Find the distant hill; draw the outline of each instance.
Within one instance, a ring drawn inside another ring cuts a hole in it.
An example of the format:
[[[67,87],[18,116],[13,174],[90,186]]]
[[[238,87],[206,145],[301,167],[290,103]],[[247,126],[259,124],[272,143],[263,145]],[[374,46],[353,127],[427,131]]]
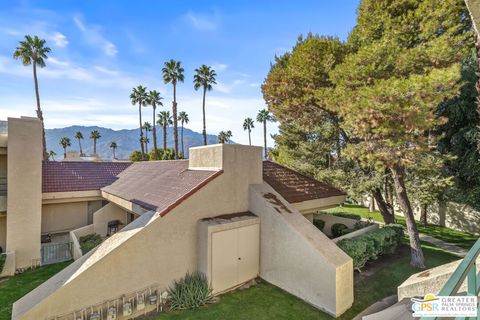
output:
[[[84,139],[81,142],[84,153],[89,154],[93,153],[93,140],[89,139],[90,131],[95,130],[100,132],[101,138],[97,140],[97,152],[102,159],[113,159],[112,151],[109,147],[112,141],[116,142],[118,146],[116,153],[118,159],[127,159],[133,150],[140,150],[139,139],[139,129],[128,129],[116,130],[95,126],[71,126],[63,128],[45,130],[46,136],[47,151],[52,150],[56,152],[56,160],[60,160],[63,156],[63,149],[59,144],[61,137],[68,137],[71,141],[71,146],[66,150],[79,150],[78,141],[73,137],[78,130],[83,134]],[[203,142],[202,134],[186,128],[184,130],[184,139],[186,155],[188,158],[188,147],[201,146]],[[157,148],[163,148],[163,129],[157,126]],[[173,127],[167,128],[167,146],[173,148]],[[212,144],[217,143],[217,137],[214,135],[207,135],[207,143]],[[153,139],[149,131],[148,136],[150,142],[148,145],[149,152],[153,147]],[[181,151],[181,130],[179,127],[179,148]]]

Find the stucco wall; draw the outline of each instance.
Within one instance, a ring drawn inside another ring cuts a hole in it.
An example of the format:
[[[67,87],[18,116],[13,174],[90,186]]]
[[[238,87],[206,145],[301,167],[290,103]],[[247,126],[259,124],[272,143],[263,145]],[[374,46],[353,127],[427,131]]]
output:
[[[41,208],[42,200],[41,184],[42,166],[42,156],[43,150],[42,145],[41,122],[35,118],[24,118],[18,119],[8,118],[8,168],[7,227],[7,251],[14,251],[16,259],[16,268],[29,267],[37,263],[40,259]]]
[[[127,215],[126,211],[113,203],[109,203],[94,213],[93,216],[94,233],[98,234],[105,238],[108,232],[108,222],[110,221],[117,220],[121,221],[125,226],[127,221],[126,222]]]
[[[436,203],[430,206],[427,211],[428,223],[435,224],[457,230],[480,235],[480,212],[467,205],[454,202],[444,202],[442,203]],[[371,198],[365,197],[361,200],[360,204],[369,207]],[[414,211],[415,219],[420,220],[420,207],[413,207]],[[396,214],[402,214],[399,205],[395,203],[395,210]]]
[[[50,233],[70,231],[70,230],[79,228],[88,224],[88,202],[75,202],[71,203],[51,204],[42,205],[42,233]]]
[[[195,271],[197,267],[197,220],[218,215],[248,211],[248,188],[251,183],[258,183],[262,181],[261,160],[261,148],[235,145],[215,146],[218,152],[223,152],[226,158],[223,165],[224,172],[184,201],[161,218],[146,213],[100,245],[91,256],[79,258],[71,267],[15,303],[13,311],[13,319],[35,319],[51,317],[104,301],[121,294],[156,283],[161,287],[166,288],[172,284],[172,280],[184,276],[187,271]],[[51,296],[52,288],[58,279],[66,279]]]
[[[0,216],[0,246],[4,253],[6,250],[6,217],[4,216]]]
[[[330,239],[314,226],[268,185],[268,184],[250,186],[250,211],[260,217],[261,229],[261,253],[260,276],[266,280],[334,316],[338,316],[348,309],[353,303],[353,266],[352,259],[336,246]]]

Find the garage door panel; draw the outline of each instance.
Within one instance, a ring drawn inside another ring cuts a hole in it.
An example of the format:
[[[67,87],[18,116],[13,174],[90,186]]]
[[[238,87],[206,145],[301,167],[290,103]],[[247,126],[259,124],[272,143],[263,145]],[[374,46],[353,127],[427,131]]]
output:
[[[212,234],[212,288],[214,292],[220,292],[230,288],[237,284],[237,270],[238,266],[237,245],[237,229],[227,230],[228,231],[217,232]]]
[[[237,229],[238,233],[238,283],[242,283],[250,280],[257,277],[259,272],[259,224],[243,227]]]

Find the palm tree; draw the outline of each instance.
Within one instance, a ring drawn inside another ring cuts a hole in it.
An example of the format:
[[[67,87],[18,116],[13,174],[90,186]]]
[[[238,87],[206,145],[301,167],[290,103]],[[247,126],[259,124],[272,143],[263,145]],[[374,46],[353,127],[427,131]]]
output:
[[[164,140],[163,147],[164,153],[166,152],[167,148],[167,127],[173,124],[172,117],[169,111],[162,111],[158,114],[159,120],[158,118],[157,124],[163,127],[163,142]]]
[[[67,155],[67,147],[71,146],[71,142],[69,138],[67,137],[62,137],[59,142],[59,144],[63,147],[64,151],[64,159],[66,159]]]
[[[184,111],[183,111],[179,113],[179,119],[181,122],[181,141],[182,151],[182,155],[185,159],[184,144],[184,124],[188,124],[189,120],[188,114]]]
[[[144,122],[143,128],[145,131],[145,140],[144,138],[145,150],[148,155],[148,142],[149,144],[148,133],[150,131],[152,131],[152,125],[148,122]]]
[[[97,154],[96,149],[96,145],[97,139],[101,138],[101,137],[100,133],[96,130],[93,130],[90,134],[90,139],[93,139],[93,143],[94,149],[93,153],[96,155]]]
[[[160,101],[163,99],[160,95],[160,93],[155,90],[149,92],[148,97],[147,103],[152,106],[153,110],[153,125],[152,130],[154,149],[154,160],[158,160],[157,148],[156,131],[156,107],[159,106],[163,106],[163,103]]]
[[[176,90],[176,86],[178,82],[184,82],[184,70],[181,66],[181,62],[172,59],[169,61],[165,62],[164,67],[162,70],[163,74],[163,79],[165,84],[172,83],[173,87],[173,96],[172,111],[173,115],[174,137],[174,141],[175,159],[178,159],[178,134],[177,113]]]
[[[83,154],[83,152],[81,144],[81,139],[84,139],[83,134],[79,131],[76,132],[74,137],[78,140],[80,152],[80,156],[84,155]]]
[[[206,92],[212,90],[212,85],[216,84],[216,79],[217,73],[209,66],[203,65],[199,68],[195,69],[194,82],[194,89],[197,90],[201,87],[203,88],[203,101],[202,105],[203,119],[203,132],[202,130],[203,137],[203,141],[204,145],[207,145],[206,127],[205,112],[205,104]]]
[[[243,125],[243,129],[246,130],[248,130],[249,144],[250,146],[251,144],[251,129],[254,128],[254,123],[252,119],[250,118],[246,118],[244,121]]]
[[[263,123],[264,135],[264,156],[266,160],[268,156],[267,143],[267,130],[266,125],[267,121],[270,122],[275,121],[275,120],[271,114],[267,109],[264,109],[259,111],[256,118],[257,122]]]
[[[229,143],[232,136],[232,132],[229,130],[227,131],[221,131],[218,135],[218,142],[223,144],[225,143]]]
[[[55,158],[54,158],[57,154],[52,150],[51,149],[48,153],[48,160],[53,161],[55,161]]]
[[[118,147],[116,142],[111,142],[110,147],[112,149],[113,155],[113,159],[116,159],[116,154],[115,154],[117,147]]]
[[[142,115],[141,110],[142,106],[146,104],[148,100],[148,94],[146,90],[147,88],[140,85],[136,88],[133,88],[132,92],[130,96],[131,101],[132,105],[138,104],[139,108],[139,122],[140,138],[139,140],[141,148],[142,159],[144,159],[145,155],[143,141],[142,119]]]
[[[20,41],[18,46],[13,53],[13,58],[22,60],[23,65],[27,66],[33,64],[33,72],[35,89],[37,108],[37,116],[40,120],[42,125],[43,153],[43,159],[46,161],[47,157],[45,135],[43,114],[41,109],[40,102],[37,72],[37,65],[41,68],[45,67],[45,60],[49,58],[47,55],[52,50],[46,46],[46,41],[35,36],[33,38],[29,35],[25,35],[25,41]]]

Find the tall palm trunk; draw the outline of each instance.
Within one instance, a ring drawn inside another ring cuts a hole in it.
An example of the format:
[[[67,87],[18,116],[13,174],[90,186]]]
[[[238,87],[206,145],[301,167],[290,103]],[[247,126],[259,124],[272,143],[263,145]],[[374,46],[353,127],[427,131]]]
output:
[[[148,131],[149,130],[145,129],[145,141],[144,141],[146,153],[148,157]]]
[[[66,159],[67,155],[66,147],[64,147],[64,159]]]
[[[113,159],[116,159],[115,150],[115,148],[112,148],[113,154]]]
[[[167,147],[167,127],[165,123],[163,125],[163,146],[164,154],[166,153]]]
[[[173,116],[174,134],[174,147],[175,159],[178,159],[178,131],[177,112],[176,92],[176,82],[174,82],[173,85],[173,98],[174,98],[172,110],[173,112]]]
[[[152,133],[153,137],[154,151],[154,159],[157,160],[158,160],[157,150],[156,129],[156,108],[157,107],[153,106],[153,124]]]
[[[81,143],[81,139],[79,137],[78,140],[80,152],[80,156],[84,155],[83,154]]]
[[[421,245],[419,236],[414,217],[410,202],[406,191],[404,178],[405,174],[403,166],[399,164],[395,164],[391,169],[398,201],[403,212],[405,216],[407,231],[408,232],[411,250],[411,265],[417,268],[425,268],[425,261]]]
[[[182,154],[183,158],[185,158],[184,147],[184,121],[182,121],[181,124],[181,144]]]
[[[141,148],[142,162],[144,159],[144,152],[143,137],[142,120],[142,114],[141,109],[142,105],[140,101],[139,103],[139,120],[140,138],[140,144]]]
[[[203,144],[206,145],[207,145],[206,127],[206,123],[205,104],[206,93],[207,89],[205,85],[203,87],[203,101],[202,105],[203,119],[203,128],[202,132],[203,138]]]
[[[251,144],[251,129],[248,129],[249,143],[250,146]]]
[[[264,155],[265,159],[268,159],[267,144],[267,133],[266,124],[266,120],[263,121],[264,137]]]
[[[94,146],[94,154],[96,155],[97,154],[96,149],[96,143],[97,139],[94,138],[93,140]]]
[[[37,104],[37,108],[36,113],[37,111],[37,117],[40,119],[42,128],[42,133],[43,153],[43,157],[42,155],[43,160],[47,160],[48,157],[46,149],[46,144],[45,133],[44,124],[43,113],[40,106],[39,88],[36,67],[36,57],[34,57],[33,62],[33,70],[34,80],[36,99]]]

